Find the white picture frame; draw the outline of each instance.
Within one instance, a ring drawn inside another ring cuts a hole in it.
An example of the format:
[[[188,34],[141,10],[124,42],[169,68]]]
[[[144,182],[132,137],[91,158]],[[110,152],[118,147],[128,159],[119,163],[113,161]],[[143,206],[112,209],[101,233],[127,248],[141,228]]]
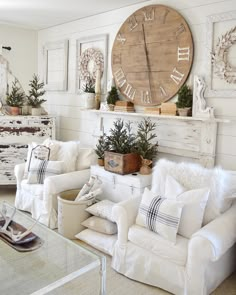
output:
[[[68,86],[68,54],[69,40],[59,40],[61,41],[50,42],[46,43],[43,48],[44,54],[44,79],[45,89],[49,91],[66,91]]]
[[[99,34],[101,35],[97,35],[81,38],[76,40],[76,93],[82,93],[83,82],[80,77],[80,59],[82,54],[86,49],[93,48],[102,52],[104,60],[104,69],[103,74],[101,78],[101,88],[102,94],[106,93],[107,89],[107,79],[108,49],[108,34]]]
[[[206,73],[206,85],[207,85],[205,93],[205,97],[217,97],[221,98],[226,97],[236,97],[236,83],[229,83],[222,79],[217,76],[214,72],[214,67],[212,63],[212,53],[214,52],[216,44],[220,37],[236,25],[236,11],[232,11],[230,12],[212,15],[207,17],[207,24],[206,47],[206,68],[207,72]]]

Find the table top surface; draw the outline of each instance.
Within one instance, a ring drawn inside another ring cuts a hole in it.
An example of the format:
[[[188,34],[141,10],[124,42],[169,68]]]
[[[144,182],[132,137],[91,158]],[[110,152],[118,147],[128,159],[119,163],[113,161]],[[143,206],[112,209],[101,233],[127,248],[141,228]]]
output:
[[[28,252],[19,252],[0,240],[0,294],[45,294],[49,291],[63,285],[80,276],[87,271],[94,269],[99,268],[101,261],[101,257],[67,239],[41,224],[37,223],[32,231],[36,235],[43,241],[43,245],[34,251]],[[29,216],[17,210],[16,211],[13,220],[28,229],[35,221]],[[2,205],[6,204],[8,217],[15,208],[5,202],[0,204],[0,210],[2,209]]]

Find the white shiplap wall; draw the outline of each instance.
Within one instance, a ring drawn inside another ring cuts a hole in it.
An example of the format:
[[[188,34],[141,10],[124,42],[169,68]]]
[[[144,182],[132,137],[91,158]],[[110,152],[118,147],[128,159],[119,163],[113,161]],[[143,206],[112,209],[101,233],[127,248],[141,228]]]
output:
[[[207,74],[206,67],[206,27],[207,16],[236,10],[236,0],[230,0],[160,0],[158,1],[149,1],[117,10],[83,19],[47,29],[39,31],[38,38],[38,65],[40,75],[43,75],[43,54],[42,47],[47,42],[65,39],[69,39],[68,83],[68,91],[62,92],[48,92],[46,109],[52,114],[57,115],[58,119],[57,126],[57,137],[63,140],[79,139],[83,143],[87,145],[94,145],[97,139],[93,135],[97,123],[96,116],[84,111],[81,111],[82,105],[81,97],[76,92],[76,40],[82,38],[99,34],[108,34],[108,81],[111,77],[110,55],[114,38],[119,28],[128,16],[141,7],[152,4],[162,4],[170,6],[180,12],[187,21],[191,29],[193,35],[195,51],[194,62],[190,77],[191,81],[194,74],[205,76]],[[231,123],[226,124],[220,123],[218,130],[216,153],[216,163],[228,169],[236,170],[236,98],[223,98],[208,98],[207,103],[215,108],[215,113],[217,117],[230,119]]]

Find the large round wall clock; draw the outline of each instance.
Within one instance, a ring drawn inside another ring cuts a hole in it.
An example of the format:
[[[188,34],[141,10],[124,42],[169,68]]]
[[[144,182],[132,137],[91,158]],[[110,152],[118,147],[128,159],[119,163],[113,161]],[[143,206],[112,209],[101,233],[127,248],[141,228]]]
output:
[[[191,32],[185,20],[178,12],[171,8],[163,5],[151,5],[142,8],[133,13],[122,25],[117,34],[113,45],[112,54],[112,70],[115,82],[122,95],[134,103],[140,105],[149,106],[158,105],[163,102],[167,101],[174,96],[186,80],[190,71],[193,60],[193,42]]]

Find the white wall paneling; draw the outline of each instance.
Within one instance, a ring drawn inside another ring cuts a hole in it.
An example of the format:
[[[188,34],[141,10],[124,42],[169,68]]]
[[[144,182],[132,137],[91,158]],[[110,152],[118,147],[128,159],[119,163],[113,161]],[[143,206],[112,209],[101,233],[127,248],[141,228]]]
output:
[[[82,112],[82,104],[80,95],[76,93],[76,40],[100,34],[109,34],[108,55],[107,82],[111,79],[111,64],[110,60],[113,41],[119,28],[129,15],[130,15],[136,10],[146,5],[155,4],[161,4],[169,6],[179,11],[188,22],[193,35],[194,45],[195,50],[194,57],[194,61],[190,76],[187,83],[192,84],[194,75],[200,75],[206,79],[208,74],[208,70],[206,66],[209,57],[209,53],[207,49],[207,19],[210,15],[225,13],[236,10],[236,0],[180,0],[157,0],[155,1],[149,1],[86,18],[44,30],[39,31],[38,48],[38,56],[39,74],[42,70],[42,57],[41,47],[47,42],[68,39],[70,44],[68,66],[68,89],[65,93],[55,92],[51,92],[47,94],[47,109],[51,113],[59,116],[59,121],[63,121],[63,129],[58,129],[59,138],[65,140],[77,139],[88,145],[94,145],[97,139],[97,135],[92,133],[96,126],[96,115],[91,112]],[[236,97],[228,98],[224,96],[219,97],[213,96],[206,99],[208,106],[214,107],[216,118],[229,118],[231,123],[225,123],[219,122],[217,131],[218,137],[216,147],[216,164],[228,169],[236,169],[236,147],[234,150],[227,147],[231,146],[234,147],[236,135]],[[108,130],[112,125],[112,120],[106,120]],[[166,136],[164,131],[160,130],[160,136]],[[71,118],[76,119],[76,127],[74,120],[70,120]],[[104,94],[103,99],[106,99]],[[64,122],[68,120],[67,124]]]

